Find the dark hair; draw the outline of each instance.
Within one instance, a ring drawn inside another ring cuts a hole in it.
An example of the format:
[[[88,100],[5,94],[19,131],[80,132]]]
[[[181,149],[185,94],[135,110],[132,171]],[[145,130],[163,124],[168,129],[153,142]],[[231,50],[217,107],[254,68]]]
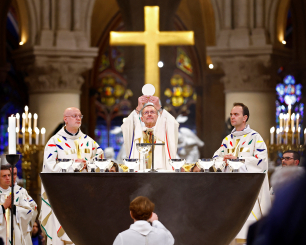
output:
[[[153,210],[154,212],[155,204],[151,202],[148,198],[143,196],[138,196],[140,197],[136,197],[130,204],[129,208],[131,212],[134,219],[139,220],[147,220],[151,217]]]
[[[111,167],[115,167],[115,171],[118,172],[119,172],[119,168],[117,163],[113,162],[113,166]]]
[[[300,162],[300,154],[296,151],[290,150],[286,150],[288,151],[283,152],[283,156],[285,153],[293,153],[293,156],[294,160],[299,160]]]
[[[7,170],[11,171],[11,165],[7,164],[3,164],[5,165],[1,165],[1,170]]]
[[[247,118],[246,123],[248,121],[249,117],[249,110],[247,106],[242,103],[236,102],[238,103],[234,103],[233,106],[233,107],[238,106],[242,107],[243,111],[243,116],[247,115]]]

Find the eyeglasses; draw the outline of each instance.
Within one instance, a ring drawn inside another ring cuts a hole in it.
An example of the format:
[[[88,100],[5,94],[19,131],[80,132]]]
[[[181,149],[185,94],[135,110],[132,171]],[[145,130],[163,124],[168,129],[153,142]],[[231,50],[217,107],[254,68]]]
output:
[[[83,115],[73,115],[69,116],[64,116],[67,117],[71,117],[75,119],[75,118],[79,117],[81,120],[83,117]]]
[[[291,157],[282,157],[281,160],[282,162],[283,160],[287,161],[291,159],[295,159]]]
[[[154,110],[150,111],[147,111],[143,112],[143,115],[147,115],[152,114],[153,115],[157,114],[156,111],[152,111]]]

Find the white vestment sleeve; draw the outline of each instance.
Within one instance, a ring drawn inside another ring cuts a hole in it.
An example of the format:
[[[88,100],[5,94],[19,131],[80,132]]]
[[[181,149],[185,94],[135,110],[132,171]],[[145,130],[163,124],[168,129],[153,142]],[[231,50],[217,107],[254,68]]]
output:
[[[2,224],[4,219],[4,215],[2,205],[0,205],[0,226]]]
[[[164,245],[173,245],[175,241],[171,233],[160,221],[156,220],[155,219],[152,223],[152,226],[159,229],[164,229],[162,230],[166,231],[167,235],[167,243]]]
[[[122,241],[121,234],[119,233],[116,238],[113,244],[114,245],[123,245]]]
[[[56,163],[57,156],[58,156],[57,152],[54,151],[54,147],[48,146],[51,145],[56,145],[56,142],[54,141],[55,137],[51,137],[51,138],[47,143],[44,152],[43,172],[61,172],[62,168]]]

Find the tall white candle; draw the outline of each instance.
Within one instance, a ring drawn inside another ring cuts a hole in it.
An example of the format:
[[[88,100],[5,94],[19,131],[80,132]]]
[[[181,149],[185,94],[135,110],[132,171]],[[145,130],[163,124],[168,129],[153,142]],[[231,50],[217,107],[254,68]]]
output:
[[[283,133],[284,131],[283,127],[281,128],[280,129],[280,144],[282,144]]]
[[[283,120],[283,113],[280,113],[279,118],[279,126],[280,128],[284,126],[282,124]]]
[[[30,112],[28,115],[28,127],[31,128],[31,123],[32,115]]]
[[[29,145],[33,144],[32,143],[32,129],[30,128],[28,128],[29,136]]]
[[[28,106],[25,106],[24,110],[25,108],[25,114],[26,118],[25,116],[25,122],[28,123]]]
[[[306,127],[304,130],[304,145],[306,145]]]
[[[39,132],[40,132],[38,128],[36,126],[35,130],[36,136],[36,142],[35,140],[36,145],[39,145]]]
[[[7,119],[9,119],[9,125],[8,132],[9,136],[8,140],[9,154],[16,154],[16,119],[13,115]]]
[[[24,112],[22,115],[22,128],[25,128],[25,124],[26,116]]]
[[[276,130],[276,144],[279,144],[279,135],[280,131],[278,127]]]
[[[45,137],[46,129],[44,127],[41,129],[42,141],[42,145],[46,144],[45,143]]]
[[[23,138],[22,143],[24,146],[25,142],[25,129],[23,126],[22,130],[22,134]]]
[[[295,124],[294,123],[295,118],[295,114],[293,113],[291,116],[291,128],[292,130]]]
[[[292,127],[292,145],[294,145],[295,131],[295,127]]]
[[[16,143],[18,146],[19,142],[19,129],[20,131],[19,127],[16,127]]]
[[[300,133],[301,129],[302,128],[298,127],[298,139],[297,143],[299,146],[301,142],[300,141]]]
[[[271,127],[270,132],[270,144],[273,145],[274,143],[274,137],[275,127]]]
[[[291,116],[291,104],[289,104],[288,107],[288,122],[290,120]],[[287,126],[289,126],[288,124]]]
[[[33,129],[35,130],[37,126],[37,122],[38,116],[35,112],[33,118],[34,118]]]
[[[285,129],[286,132],[285,137],[286,141],[285,139],[285,144],[288,144],[288,135],[289,127],[286,127],[286,131]]]
[[[20,114],[18,113],[16,114],[16,118],[17,126],[16,127],[20,128]]]
[[[296,118],[296,128],[299,128],[299,117],[300,117],[299,113],[297,113]]]

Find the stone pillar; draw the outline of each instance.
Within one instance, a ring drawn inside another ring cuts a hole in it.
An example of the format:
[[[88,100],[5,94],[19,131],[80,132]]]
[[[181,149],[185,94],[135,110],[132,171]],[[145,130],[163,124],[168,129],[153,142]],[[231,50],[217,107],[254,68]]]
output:
[[[275,125],[275,104],[276,94],[275,89],[276,81],[273,76],[271,76],[273,69],[271,69],[271,61],[269,55],[260,55],[251,57],[246,56],[224,57],[213,58],[213,63],[224,70],[225,76],[221,79],[224,84],[225,92],[225,120],[227,120],[234,103],[239,102],[243,103],[248,106],[250,113],[250,118],[248,122],[252,128],[260,133],[264,140],[269,140],[269,128]]]
[[[265,14],[264,7],[264,0],[256,0],[255,5],[255,27],[252,31],[252,37],[251,35],[253,45],[256,46],[263,46],[267,44],[267,36],[266,32],[264,28],[264,23],[265,17],[264,19]]]

